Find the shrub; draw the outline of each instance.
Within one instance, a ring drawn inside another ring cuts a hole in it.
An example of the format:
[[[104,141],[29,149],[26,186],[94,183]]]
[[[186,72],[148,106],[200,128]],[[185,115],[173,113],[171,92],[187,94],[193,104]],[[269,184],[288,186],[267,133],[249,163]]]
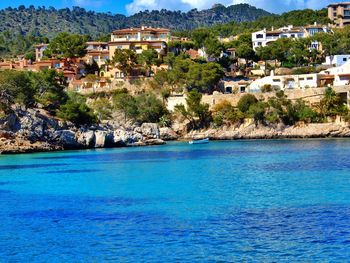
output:
[[[5,70],[7,71],[0,72],[0,105],[2,111],[7,112],[13,104],[17,103],[23,105],[27,107],[31,106],[36,102],[35,97],[36,91],[32,84],[31,79],[28,72],[9,70]]]
[[[255,123],[262,122],[265,120],[265,113],[267,104],[263,102],[260,101],[256,103],[251,105],[248,112],[249,116],[253,118],[254,118]]]
[[[85,125],[85,124],[89,125],[97,122],[97,118],[92,109],[87,106],[86,103],[86,99],[81,95],[75,93],[71,93],[70,95],[69,93],[69,98],[65,104],[61,105],[61,106],[57,114],[59,117],[65,120],[70,121],[78,125]]]
[[[141,122],[159,122],[161,117],[167,114],[167,110],[161,100],[160,100],[152,93],[143,93],[135,97],[137,108],[138,106],[138,113],[137,120]]]
[[[101,97],[99,98],[98,98],[92,102],[91,106],[95,113],[96,113],[99,120],[106,120],[111,118],[112,116],[112,110],[113,108],[111,104],[109,99],[106,97]]]
[[[272,85],[270,84],[266,84],[261,87],[261,92],[265,93],[268,92],[272,92],[273,90]]]
[[[277,112],[274,111],[269,113],[266,116],[266,121],[270,123],[278,123],[279,121],[279,117]]]
[[[254,95],[250,94],[245,94],[239,101],[237,105],[238,109],[242,112],[245,113],[249,110],[250,106],[257,103],[258,101],[256,97]]]
[[[199,93],[195,88],[188,93],[188,97],[186,98],[187,108],[183,105],[176,105],[175,108],[175,112],[179,113],[180,114],[185,118],[190,121],[190,125],[194,128],[198,128],[209,125],[212,119],[211,113],[210,113],[209,109],[209,105],[201,102],[202,95],[203,94]]]
[[[229,124],[233,124],[238,122],[242,122],[243,119],[244,121],[244,114],[240,111],[238,109],[234,108],[232,104],[226,100],[223,101],[215,105],[214,110],[213,108],[214,114],[214,122],[217,126],[221,126],[225,123]]]

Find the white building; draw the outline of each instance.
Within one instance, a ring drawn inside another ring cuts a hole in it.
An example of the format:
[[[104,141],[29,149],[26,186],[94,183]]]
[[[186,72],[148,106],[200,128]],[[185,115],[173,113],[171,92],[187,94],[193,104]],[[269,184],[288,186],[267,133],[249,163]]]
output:
[[[292,75],[287,75],[275,76],[273,75],[258,79],[252,82],[249,86],[249,92],[260,92],[263,87],[267,85],[270,85],[272,89],[277,90],[294,89],[301,88],[299,89],[310,88],[315,88],[319,86],[320,80],[319,76],[315,72],[315,74]]]
[[[318,25],[316,24],[303,27],[295,27],[292,25],[287,26],[277,29],[272,28],[271,30],[262,29],[263,30],[252,33],[252,37],[253,49],[255,50],[260,47],[265,47],[270,43],[275,41],[281,38],[292,38],[294,39],[310,37],[317,33],[330,33],[331,31],[329,27],[325,26]],[[320,46],[318,42],[312,42],[309,48],[318,49]]]
[[[331,79],[333,79],[333,86],[340,86],[349,85],[350,83],[350,60],[349,60],[342,65],[338,67],[336,67],[330,68],[324,71],[323,71],[319,73],[329,77]]]
[[[350,60],[350,55],[348,54],[344,55],[339,55],[327,56],[326,58],[326,62],[322,64],[326,65],[330,65],[338,67],[343,65],[348,61]]]

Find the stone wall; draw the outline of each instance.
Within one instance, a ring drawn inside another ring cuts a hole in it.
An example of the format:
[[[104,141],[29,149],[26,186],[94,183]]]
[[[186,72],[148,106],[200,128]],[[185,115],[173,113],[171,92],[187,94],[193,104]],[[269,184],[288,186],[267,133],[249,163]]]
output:
[[[287,97],[292,100],[302,99],[311,104],[318,103],[323,98],[326,88],[310,88],[306,89],[288,89],[284,91]],[[231,94],[214,93],[213,95],[203,95],[202,100],[204,103],[208,103],[212,107],[222,101],[226,100],[230,102],[235,106],[236,106],[241,97],[247,93]],[[173,111],[175,104],[186,104],[185,95],[183,96],[170,97],[168,100],[168,104],[167,106],[168,110]],[[347,96],[348,105],[350,106],[349,102],[350,98],[350,86],[343,86],[339,87],[335,87],[334,90],[338,93]],[[275,92],[263,93],[260,92],[256,93],[252,93],[259,99],[267,99],[271,97],[275,96]]]

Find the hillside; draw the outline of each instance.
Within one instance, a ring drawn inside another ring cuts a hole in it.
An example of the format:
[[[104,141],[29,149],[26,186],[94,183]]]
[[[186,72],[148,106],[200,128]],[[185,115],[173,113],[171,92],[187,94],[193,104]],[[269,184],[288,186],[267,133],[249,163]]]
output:
[[[140,12],[132,16],[128,17],[119,14],[103,13],[98,13],[78,7],[62,9],[36,7],[32,6],[28,8],[21,6],[17,8],[7,8],[0,11],[0,32],[8,31],[18,33],[25,35],[29,33],[36,36],[46,36],[50,37],[59,32],[65,31],[82,34],[88,34],[94,37],[103,34],[109,33],[115,29],[133,26],[147,25],[159,27],[167,27],[176,30],[192,29],[201,26],[209,26],[220,23],[251,21],[255,20],[260,17],[270,15],[270,13],[246,4],[240,4],[227,7],[220,5],[216,5],[211,9],[199,11],[195,9],[186,13],[178,11],[170,11],[166,10],[156,11],[148,11]]]

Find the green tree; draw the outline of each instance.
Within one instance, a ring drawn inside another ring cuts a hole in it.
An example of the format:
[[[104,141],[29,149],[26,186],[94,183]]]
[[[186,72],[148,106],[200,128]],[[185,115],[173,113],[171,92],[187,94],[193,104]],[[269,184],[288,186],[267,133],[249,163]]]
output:
[[[190,122],[191,128],[199,128],[205,126],[206,126],[210,123],[211,119],[211,114],[209,110],[209,105],[204,103],[201,103],[202,95],[203,94],[199,93],[196,89],[194,89],[189,92],[187,97],[186,100],[187,107],[186,108],[183,104],[177,105],[175,107],[175,112],[179,113],[180,114]]]
[[[161,61],[158,57],[159,55],[157,51],[153,49],[147,49],[149,50],[144,50],[141,54],[137,56],[137,60],[138,64],[142,66],[145,69],[147,77],[148,76],[150,76],[151,72],[152,65],[156,65],[159,66],[161,62]]]
[[[203,64],[198,64],[196,63],[191,65],[187,74],[187,82],[190,87],[202,91],[210,91],[219,81],[225,75],[223,70],[221,66],[219,64],[212,62]]]
[[[102,98],[98,98],[92,102],[91,107],[93,109],[99,120],[107,120],[112,118],[113,108],[109,99],[105,97],[100,97]]]
[[[36,73],[31,73],[30,76],[32,85],[35,91],[35,97],[36,101],[43,105],[43,107],[50,111],[53,114],[55,114],[57,109],[63,104],[67,101],[68,97],[65,91],[64,80],[63,74],[59,73],[55,70],[51,69],[45,69],[40,72]]]
[[[47,50],[45,50],[44,54],[49,57],[66,58],[76,58],[83,57],[86,53],[86,43],[89,37],[75,34],[71,34],[66,32],[62,32],[57,35],[50,43]]]
[[[137,64],[137,56],[135,52],[135,51],[128,49],[116,49],[113,57],[111,61],[111,64],[120,70],[124,75],[125,76],[129,76],[135,68]]]
[[[251,61],[255,59],[256,55],[251,45],[252,44],[242,44],[236,49],[236,53],[239,58],[242,58],[246,60],[246,62],[245,67]]]
[[[345,115],[349,112],[347,107],[342,101],[339,95],[331,88],[327,88],[323,99],[321,100],[319,105],[321,114],[325,117],[327,116],[334,117],[338,115]]]
[[[4,71],[0,71],[0,104],[2,112],[9,112],[11,105],[16,103],[28,107],[35,105],[35,97],[34,99],[35,90],[32,84],[31,86],[31,78],[27,72],[10,70],[6,70]]]
[[[251,105],[253,105],[257,103],[258,101],[256,97],[254,95],[250,94],[246,94],[242,96],[238,102],[237,106],[240,111],[244,113],[247,113]]]
[[[69,98],[65,104],[61,105],[61,106],[57,114],[57,116],[65,120],[70,121],[78,125],[89,125],[97,122],[97,118],[92,109],[87,106],[86,102],[86,98],[76,93],[70,93]]]
[[[132,119],[136,119],[139,113],[135,98],[127,93],[123,92],[124,93],[118,93],[114,95],[112,99],[115,109],[119,110],[124,113],[125,121],[129,118]]]
[[[141,122],[142,123],[147,122],[158,123],[163,116],[167,114],[167,110],[161,100],[160,100],[152,93],[143,93],[135,97],[137,108],[138,106],[138,113],[137,120]]]

